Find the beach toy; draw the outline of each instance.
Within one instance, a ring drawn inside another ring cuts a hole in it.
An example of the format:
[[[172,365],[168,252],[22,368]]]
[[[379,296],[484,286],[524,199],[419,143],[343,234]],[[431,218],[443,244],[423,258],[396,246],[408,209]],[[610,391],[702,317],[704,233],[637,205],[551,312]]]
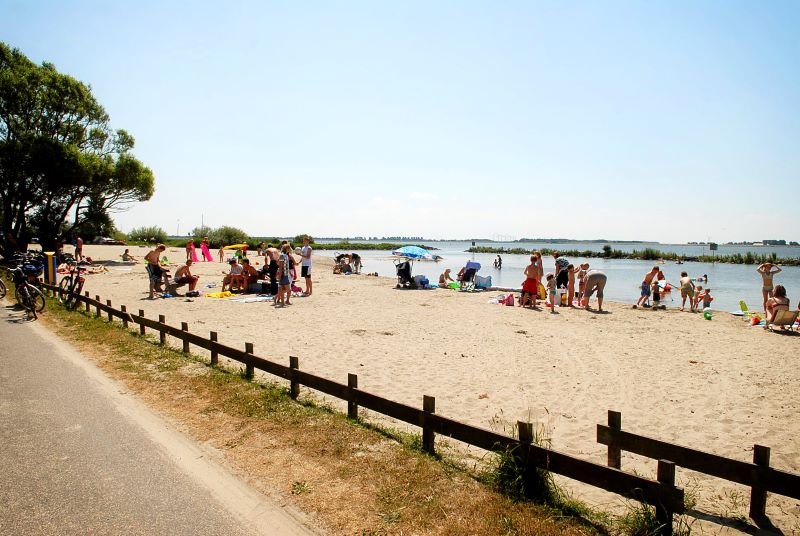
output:
[[[713,319],[712,318],[712,314],[711,311],[707,310],[703,312],[704,319],[709,320]]]
[[[754,326],[759,324],[761,320],[757,315],[753,315],[750,321],[750,323],[753,327]]]
[[[213,260],[207,245],[204,241],[201,244],[201,249],[204,260],[204,262],[212,262]]]
[[[173,297],[172,294],[168,293],[165,293],[161,296],[164,298],[171,298]]]
[[[460,285],[459,284],[458,282],[451,282],[447,285],[452,289],[458,289]]]

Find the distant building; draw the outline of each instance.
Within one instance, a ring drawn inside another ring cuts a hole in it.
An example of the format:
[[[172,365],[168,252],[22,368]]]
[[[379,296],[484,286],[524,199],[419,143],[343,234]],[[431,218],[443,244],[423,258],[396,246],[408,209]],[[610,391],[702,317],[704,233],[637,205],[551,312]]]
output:
[[[767,239],[763,240],[763,245],[778,246],[785,246],[787,241],[783,240],[766,240]]]

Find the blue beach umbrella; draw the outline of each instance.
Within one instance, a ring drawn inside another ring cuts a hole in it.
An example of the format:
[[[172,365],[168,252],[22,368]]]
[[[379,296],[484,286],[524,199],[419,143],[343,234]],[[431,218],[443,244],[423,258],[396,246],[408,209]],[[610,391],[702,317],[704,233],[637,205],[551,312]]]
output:
[[[433,257],[431,253],[424,249],[417,246],[404,246],[393,251],[392,254],[398,256],[406,257],[412,259],[432,259]]]

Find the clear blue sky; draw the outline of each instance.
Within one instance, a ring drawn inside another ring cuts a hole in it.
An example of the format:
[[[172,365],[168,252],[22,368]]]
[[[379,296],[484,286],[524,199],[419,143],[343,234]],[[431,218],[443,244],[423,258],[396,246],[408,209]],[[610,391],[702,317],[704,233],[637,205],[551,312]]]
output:
[[[111,117],[112,127],[128,129],[136,138],[135,154],[156,173],[156,193],[152,200],[114,217],[123,231],[149,223],[184,232],[200,224],[238,226],[255,235],[292,235],[306,231],[316,236],[411,235],[439,238],[506,236],[635,239],[662,241],[800,239],[800,1],[541,2],[133,2],[0,0],[1,38],[36,62],[52,61],[58,69],[88,83]]]

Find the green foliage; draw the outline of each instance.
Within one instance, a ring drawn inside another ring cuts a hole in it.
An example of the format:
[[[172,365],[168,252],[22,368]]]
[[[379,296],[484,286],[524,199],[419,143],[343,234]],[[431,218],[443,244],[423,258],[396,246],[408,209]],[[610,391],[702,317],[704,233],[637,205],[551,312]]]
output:
[[[157,226],[152,226],[148,227],[133,228],[128,234],[128,241],[135,242],[142,242],[150,244],[155,244],[167,242],[167,233],[161,228]]]
[[[290,241],[294,244],[302,245],[305,238],[307,237],[309,240],[310,244],[314,244],[315,243],[313,237],[310,236],[312,235],[306,234],[298,234]]]
[[[247,233],[240,229],[229,226],[224,226],[218,228],[212,229],[209,235],[211,247],[223,247],[227,245],[231,245],[241,243],[246,243],[248,239]]]
[[[195,228],[190,231],[190,236],[194,241],[195,243],[199,243],[206,237],[210,237],[212,232],[212,228],[205,226],[201,226]]]
[[[130,154],[134,144],[134,138],[123,130],[111,130],[107,113],[93,96],[88,85],[60,72],[51,64],[36,65],[18,50],[0,42],[0,208],[0,227],[7,229],[22,243],[35,233],[45,248],[54,246],[59,236],[84,232],[110,231],[110,213],[123,208],[130,203],[149,199],[154,193],[153,173]]]

